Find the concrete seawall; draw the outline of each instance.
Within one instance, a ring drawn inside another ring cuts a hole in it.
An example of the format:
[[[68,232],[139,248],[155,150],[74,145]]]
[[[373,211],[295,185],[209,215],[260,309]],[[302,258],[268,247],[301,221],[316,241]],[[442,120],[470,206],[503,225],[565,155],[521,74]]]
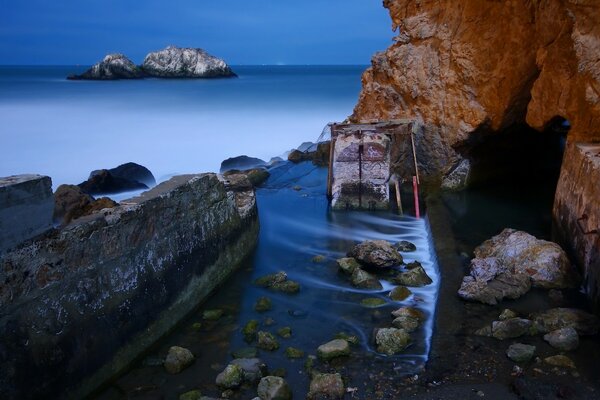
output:
[[[229,276],[252,251],[257,240],[258,223],[254,192],[246,186],[237,190],[214,174],[177,176],[139,197],[124,202],[118,207],[76,220],[60,231],[53,231],[0,257],[0,327],[0,392],[3,398],[81,398],[123,369],[192,310]]]

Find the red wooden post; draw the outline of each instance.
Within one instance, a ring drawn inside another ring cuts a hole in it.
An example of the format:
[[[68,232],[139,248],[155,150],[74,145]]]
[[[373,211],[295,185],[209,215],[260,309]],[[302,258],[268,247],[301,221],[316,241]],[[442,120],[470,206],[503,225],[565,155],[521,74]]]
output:
[[[418,188],[417,177],[413,175],[413,191],[414,195],[415,211],[416,218],[420,218],[419,198],[418,193]]]

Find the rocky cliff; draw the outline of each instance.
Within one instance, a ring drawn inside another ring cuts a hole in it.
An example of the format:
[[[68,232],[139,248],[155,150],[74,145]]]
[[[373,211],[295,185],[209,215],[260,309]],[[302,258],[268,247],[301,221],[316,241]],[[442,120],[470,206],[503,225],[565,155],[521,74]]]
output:
[[[363,88],[353,114],[350,118],[352,122],[406,118],[413,118],[423,122],[424,128],[421,137],[417,137],[421,162],[427,171],[425,178],[439,179],[466,165],[470,146],[483,134],[499,132],[514,124],[524,122],[540,131],[558,119],[567,119],[570,125],[569,141],[600,140],[600,4],[595,0],[552,0],[512,1],[464,0],[385,0],[384,4],[389,10],[397,35],[389,48],[373,57],[371,66],[363,75]]]

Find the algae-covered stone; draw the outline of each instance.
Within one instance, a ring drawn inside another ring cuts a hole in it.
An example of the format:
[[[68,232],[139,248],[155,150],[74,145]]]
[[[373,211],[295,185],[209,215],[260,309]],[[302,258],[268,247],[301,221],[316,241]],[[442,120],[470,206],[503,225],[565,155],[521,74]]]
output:
[[[232,351],[232,355],[234,359],[245,358],[255,358],[257,355],[257,349],[254,347],[246,347]]]
[[[268,376],[261,379],[257,389],[257,393],[261,400],[292,400],[292,393],[290,388],[286,381],[283,378],[274,376]]]
[[[416,330],[419,326],[421,321],[417,318],[410,316],[403,315],[396,318],[391,322],[394,327],[403,329],[407,332],[412,332]]]
[[[352,285],[358,288],[366,289],[370,289],[381,290],[383,287],[380,282],[378,278],[371,274],[357,267],[352,273],[351,280]]]
[[[303,358],[305,354],[303,350],[292,347],[288,347],[287,349],[286,347],[285,353],[286,357],[290,358],[291,359],[299,358]]]
[[[345,332],[340,332],[336,334],[335,334],[334,338],[337,339],[341,339],[346,340],[349,344],[353,345],[357,345],[360,343],[360,339],[356,335],[352,335]]]
[[[291,294],[299,292],[301,286],[296,281],[288,280],[287,275],[283,270],[274,274],[267,275],[257,279],[255,282],[256,285],[267,288],[273,290]]]
[[[180,372],[187,367],[193,363],[194,357],[192,353],[187,349],[182,347],[176,346],[172,346],[169,350],[167,355],[164,361],[164,366],[168,373],[172,374],[176,374]]]
[[[315,362],[317,361],[317,357],[313,355],[308,355],[304,365],[305,370],[310,374],[313,370]]]
[[[557,355],[549,357],[548,357],[544,359],[544,362],[550,365],[560,367],[576,369],[574,362],[568,357],[564,355]]]
[[[406,287],[402,286],[398,286],[393,289],[392,289],[388,295],[392,300],[397,301],[402,301],[409,297],[413,293]]]
[[[514,362],[521,363],[530,361],[533,357],[537,347],[530,345],[517,343],[509,346],[506,353],[508,357]]]
[[[375,342],[377,346],[377,351],[387,355],[393,355],[402,352],[410,343],[410,336],[404,329],[392,328],[381,328],[375,331]]]
[[[243,380],[243,372],[242,368],[238,365],[234,364],[230,364],[216,377],[216,381],[217,386],[227,389],[231,389],[236,388],[240,386]]]
[[[512,318],[502,321],[494,321],[492,324],[492,328],[491,335],[495,338],[501,340],[510,338],[514,338],[525,335],[532,335],[536,333],[536,329],[531,320],[520,318]]]
[[[184,393],[179,396],[179,400],[200,400],[202,396],[201,391],[196,389],[197,390],[192,390]]]
[[[244,336],[244,337],[247,342],[251,342],[255,340],[258,331],[259,321],[255,320],[251,320],[243,327],[242,332]]]
[[[276,283],[270,287],[270,289],[290,294],[294,294],[299,292],[300,290],[300,284],[297,282],[291,280],[287,280],[283,282]]]
[[[349,257],[344,257],[346,258],[341,258],[337,260],[337,264],[340,270],[341,271],[347,274],[351,274],[357,269],[361,268],[361,266],[355,258]]]
[[[316,255],[310,260],[314,263],[322,263],[326,258],[324,256],[320,255]]]
[[[411,287],[419,287],[431,284],[432,280],[427,274],[423,267],[420,266],[406,272],[401,273],[390,280],[396,284]]]
[[[277,332],[278,335],[283,338],[290,338],[292,334],[292,331],[290,327],[281,327]]]
[[[397,318],[402,316],[414,318],[419,320],[420,321],[424,321],[425,319],[425,314],[420,310],[413,307],[400,307],[399,309],[395,310],[391,313],[393,317]]]
[[[219,319],[223,316],[224,312],[222,309],[211,309],[209,310],[205,310],[203,313],[203,317],[206,321],[207,320],[215,321]]]
[[[313,375],[310,385],[309,392],[307,396],[308,399],[343,399],[346,391],[341,375],[338,373],[328,374],[322,373],[318,373]]]
[[[398,251],[388,242],[384,240],[367,240],[354,246],[348,255],[357,259],[362,264],[369,267],[378,268],[388,268],[402,263],[402,257]]]
[[[243,381],[251,383],[255,383],[259,381],[262,377],[266,375],[267,367],[260,359],[256,358],[243,358],[239,359],[236,359],[231,362],[232,365],[237,365],[242,369],[243,375]]]
[[[327,361],[337,357],[346,356],[350,355],[350,348],[349,344],[346,340],[340,339],[335,339],[318,347],[317,352],[318,357],[323,360]]]
[[[394,248],[400,252],[413,252],[417,250],[416,245],[408,241],[402,240],[394,245]]]
[[[272,302],[270,298],[263,296],[258,299],[257,300],[254,306],[254,309],[258,312],[264,312],[269,311],[272,307]]]
[[[277,350],[279,347],[279,343],[273,334],[269,332],[263,331],[259,331],[257,335],[258,335],[258,347],[261,349],[271,351]]]
[[[361,300],[361,305],[371,308],[379,307],[380,306],[386,304],[386,301],[380,298],[365,298]]]
[[[567,327],[556,330],[544,335],[544,340],[548,342],[551,346],[557,349],[564,351],[570,351],[576,349],[579,345],[579,337],[575,328],[569,326]]]
[[[201,330],[203,326],[201,322],[196,322],[192,324],[192,330],[196,331],[200,331]]]

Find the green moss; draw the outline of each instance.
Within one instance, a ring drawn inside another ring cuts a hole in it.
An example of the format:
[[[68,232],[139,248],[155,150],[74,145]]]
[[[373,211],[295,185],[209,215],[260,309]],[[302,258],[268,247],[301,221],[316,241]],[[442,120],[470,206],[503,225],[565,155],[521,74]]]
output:
[[[378,307],[382,305],[386,304],[386,301],[380,298],[363,298],[365,299],[361,300],[361,305],[372,308]]]
[[[265,312],[271,310],[272,306],[272,302],[270,298],[264,296],[259,298],[256,302],[254,306],[254,309],[258,312]]]
[[[256,320],[251,320],[243,327],[242,332],[246,341],[249,342],[256,340],[258,329],[259,322]]]
[[[280,328],[277,332],[278,335],[283,338],[290,338],[292,334],[292,331],[290,327],[282,327],[284,328]]]
[[[192,390],[182,394],[179,396],[179,400],[200,400],[200,399],[202,396],[200,390]]]
[[[305,354],[303,350],[292,347],[289,347],[285,349],[285,356],[291,359],[303,358]]]

